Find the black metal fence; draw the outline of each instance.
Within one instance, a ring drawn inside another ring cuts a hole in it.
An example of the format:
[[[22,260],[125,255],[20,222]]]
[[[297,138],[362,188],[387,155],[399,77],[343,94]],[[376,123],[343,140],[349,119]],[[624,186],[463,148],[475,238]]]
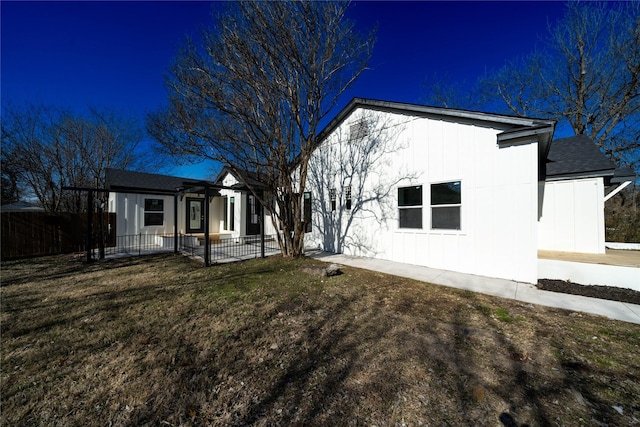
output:
[[[202,258],[209,252],[209,263],[222,263],[261,257],[263,253],[263,244],[260,236],[222,237],[210,238],[210,251],[205,250],[204,236],[198,235],[191,235],[179,234],[177,248],[179,252]],[[105,255],[110,256],[132,256],[175,251],[175,235],[140,234],[132,235],[117,236],[114,244],[105,248]],[[264,255],[269,256],[280,252],[276,235],[265,235],[264,240]],[[98,257],[96,252],[94,258]]]

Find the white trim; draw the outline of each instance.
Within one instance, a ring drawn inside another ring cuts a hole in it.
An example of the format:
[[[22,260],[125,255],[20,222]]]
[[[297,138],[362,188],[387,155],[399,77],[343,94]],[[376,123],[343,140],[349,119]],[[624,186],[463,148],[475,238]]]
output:
[[[611,192],[604,197],[604,202],[608,201],[612,197],[617,194],[629,185],[631,184],[631,181],[626,181],[622,183]]]

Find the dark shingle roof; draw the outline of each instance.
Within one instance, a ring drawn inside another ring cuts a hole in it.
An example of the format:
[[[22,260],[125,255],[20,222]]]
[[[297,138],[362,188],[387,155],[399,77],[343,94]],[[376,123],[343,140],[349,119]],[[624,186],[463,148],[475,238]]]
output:
[[[616,168],[615,164],[610,160],[600,151],[592,140],[587,135],[578,135],[573,137],[565,138],[552,141],[550,149],[547,157],[546,168],[546,179],[554,179],[576,177],[599,176],[612,176]]]
[[[107,186],[111,191],[134,192],[150,192],[158,194],[174,194],[177,188],[183,187],[185,182],[194,182],[192,179],[156,174],[115,169],[107,169],[106,174]]]

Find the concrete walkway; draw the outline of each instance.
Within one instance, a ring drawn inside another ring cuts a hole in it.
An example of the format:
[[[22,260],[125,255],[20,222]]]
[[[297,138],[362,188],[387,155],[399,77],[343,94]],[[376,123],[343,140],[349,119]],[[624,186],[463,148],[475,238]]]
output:
[[[309,257],[330,263],[340,264],[408,278],[430,283],[457,288],[520,301],[535,304],[604,316],[613,319],[640,324],[640,305],[618,302],[541,290],[530,284],[501,279],[478,276],[388,261],[369,258],[355,257],[318,251],[306,253]]]

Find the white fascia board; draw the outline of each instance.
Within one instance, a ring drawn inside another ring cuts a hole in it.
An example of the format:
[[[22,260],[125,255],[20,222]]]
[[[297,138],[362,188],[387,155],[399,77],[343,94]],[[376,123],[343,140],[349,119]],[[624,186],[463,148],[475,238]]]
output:
[[[498,143],[502,143],[517,139],[525,138],[539,135],[548,134],[552,134],[555,128],[554,124],[548,123],[550,124],[540,124],[536,126],[522,129],[511,130],[503,132],[497,135],[497,139]]]

